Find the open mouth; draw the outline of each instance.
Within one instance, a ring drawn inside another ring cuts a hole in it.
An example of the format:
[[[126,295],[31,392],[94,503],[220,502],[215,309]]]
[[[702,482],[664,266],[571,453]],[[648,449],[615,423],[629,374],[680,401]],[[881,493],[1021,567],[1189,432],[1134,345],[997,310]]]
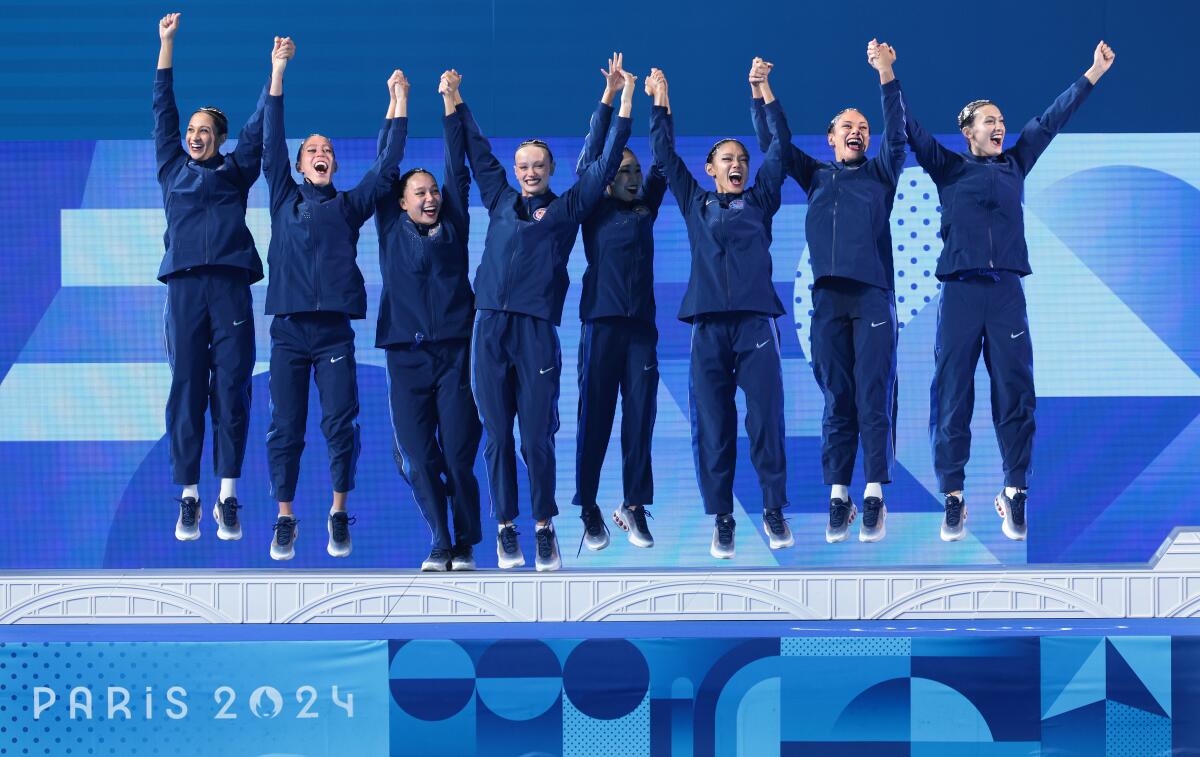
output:
[[[204,144],[200,142],[189,142],[189,148],[195,153],[203,153],[204,149]]]
[[[994,133],[990,138],[990,142],[994,147],[998,147],[1002,146],[1003,140],[1003,133]]]
[[[428,205],[422,207],[421,211],[422,215],[431,219],[436,218],[437,214],[438,214],[439,206],[435,205]]]
[[[318,159],[313,162],[313,168],[317,173],[319,175],[323,176],[328,174],[330,167],[330,163],[324,159]]]
[[[640,185],[636,184],[626,184],[626,191],[630,194],[635,194],[640,190]]]
[[[744,178],[742,172],[738,169],[733,169],[728,173],[729,184],[735,188],[741,188],[743,183]]]
[[[859,137],[849,137],[846,141],[846,147],[853,151],[860,152],[864,150],[864,141]]]

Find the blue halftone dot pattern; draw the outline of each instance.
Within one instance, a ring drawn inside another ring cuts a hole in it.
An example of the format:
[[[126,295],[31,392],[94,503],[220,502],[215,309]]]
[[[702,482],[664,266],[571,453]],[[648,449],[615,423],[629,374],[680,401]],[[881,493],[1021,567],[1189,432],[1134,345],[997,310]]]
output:
[[[781,656],[864,657],[889,657],[910,656],[912,647],[911,639],[906,637],[795,637],[781,639]]]
[[[573,650],[565,663],[563,671],[563,686],[565,694],[575,707],[590,717],[609,720],[623,717],[636,708],[648,690],[650,677],[649,667],[640,650],[626,639],[587,640]]]
[[[1105,757],[1159,757],[1173,754],[1170,719],[1113,701],[1107,701],[1105,709]]]
[[[647,757],[651,754],[650,739],[650,698],[648,693],[633,710],[621,717],[613,719],[596,719],[588,716],[575,707],[569,698],[563,697],[563,757]]]

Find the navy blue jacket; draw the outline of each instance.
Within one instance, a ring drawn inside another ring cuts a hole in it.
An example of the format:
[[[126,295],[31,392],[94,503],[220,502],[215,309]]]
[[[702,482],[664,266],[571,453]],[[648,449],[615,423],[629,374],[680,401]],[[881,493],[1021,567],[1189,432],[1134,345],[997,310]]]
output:
[[[583,222],[582,231],[587,267],[584,274],[579,317],[584,321],[602,317],[623,316],[654,323],[656,315],[653,274],[653,227],[667,188],[666,176],[660,164],[654,163],[648,172],[644,172],[641,193],[633,202],[621,201],[606,193],[595,210]],[[576,170],[581,176],[588,166],[600,158],[603,140],[609,129],[614,108],[601,102],[593,115]]]
[[[936,271],[939,280],[946,280],[964,271],[995,269],[1011,270],[1023,276],[1031,273],[1025,236],[1022,204],[1024,180],[1038,158],[1094,87],[1086,78],[1082,77],[1056,99],[1042,115],[1027,122],[1014,145],[995,157],[978,157],[968,153],[956,153],[942,146],[909,115],[907,123],[909,143],[917,159],[937,185],[941,206],[941,233],[943,244]]]
[[[218,154],[202,163],[192,160],[182,146],[179,114],[173,92],[173,69],[157,69],[153,92],[154,133],[158,182],[162,190],[167,226],[164,236],[165,254],[158,273],[159,280],[165,281],[178,272],[201,266],[225,266],[247,270],[250,284],[263,278],[262,263],[245,220],[248,192],[259,176],[263,147],[263,110],[267,89],[263,90],[254,113],[240,132],[236,149],[227,155]]]
[[[379,259],[383,283],[377,326],[376,347],[385,347],[448,339],[470,339],[475,311],[474,298],[469,279],[469,255],[468,251],[470,178],[465,161],[465,144],[460,115],[444,116],[445,169],[438,223],[431,226],[415,223],[399,205],[402,196],[398,179],[376,203],[375,220],[379,238]],[[378,148],[381,156],[385,151],[388,127],[386,123],[380,133]]]
[[[791,137],[776,101],[764,107],[774,137],[751,186],[739,195],[702,190],[675,150],[673,120],[665,107],[654,106],[651,115],[651,145],[655,161],[662,165],[687,227],[692,256],[688,286],[680,306],[678,317],[687,323],[704,314],[745,311],[777,317],[785,312],[772,283],[771,220],[781,203],[781,188],[786,176],[781,144],[790,144]]]
[[[268,96],[265,111],[263,170],[268,182],[272,227],[272,236],[268,253],[270,276],[266,300],[266,314],[271,315],[324,311],[344,313],[355,319],[365,317],[366,299],[364,280],[356,262],[358,238],[361,226],[374,212],[376,200],[388,191],[397,176],[407,134],[407,118],[393,119],[386,148],[355,188],[344,192],[337,191],[330,185],[319,187],[307,182],[299,185],[292,177],[290,159],[285,139],[282,96]]]
[[[476,304],[479,309],[522,313],[560,324],[568,283],[567,262],[581,222],[592,213],[617,172],[630,131],[630,119],[619,117],[609,133],[601,159],[593,163],[570,189],[560,197],[551,191],[532,197],[525,197],[509,184],[506,171],[496,158],[468,108],[461,104],[458,109],[465,129],[467,155],[484,203],[489,213],[489,224],[483,256],[475,280]]]
[[[806,217],[806,236],[815,280],[831,276],[851,279],[888,290],[894,289],[894,272],[890,220],[897,185],[905,160],[905,107],[898,79],[881,86],[884,143],[876,157],[853,162],[819,161],[788,142],[782,146],[790,174],[808,194],[809,205]],[[752,110],[753,124],[761,147],[766,151],[771,135],[766,125],[762,99],[754,99]]]

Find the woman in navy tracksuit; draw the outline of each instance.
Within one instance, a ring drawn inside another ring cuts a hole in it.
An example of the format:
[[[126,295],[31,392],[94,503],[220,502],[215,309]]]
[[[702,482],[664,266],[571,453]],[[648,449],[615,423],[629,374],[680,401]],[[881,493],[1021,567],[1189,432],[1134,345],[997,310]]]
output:
[[[687,226],[692,249],[691,273],[678,318],[692,324],[690,386],[693,444],[698,481],[706,512],[716,518],[710,553],[716,558],[734,557],[733,480],[737,446],[735,391],[741,386],[746,400],[750,454],[762,488],[764,529],[774,550],[792,545],[793,538],[781,511],[787,505],[783,383],[778,327],[774,320],[785,312],[772,283],[771,220],[781,203],[781,187],[786,176],[781,147],[792,139],[768,85],[763,88],[766,116],[773,138],[753,186],[747,188],[749,155],[740,141],[729,139],[718,142],[707,156],[705,170],[715,180],[716,192],[702,190],[675,150],[666,78],[656,69],[647,88],[656,97],[651,120],[651,145],[655,161],[662,164]]]
[[[551,518],[558,512],[555,500],[556,473],[554,435],[559,426],[558,409],[561,355],[557,332],[568,284],[566,265],[581,222],[592,213],[618,169],[629,132],[633,77],[627,74],[620,112],[601,155],[561,198],[549,189],[549,180],[555,166],[548,145],[536,140],[523,143],[515,155],[514,173],[520,188],[513,188],[466,105],[458,105],[466,135],[468,160],[490,218],[483,256],[475,280],[477,315],[472,345],[473,389],[487,437],[484,447],[492,499],[492,513],[499,523],[497,538],[498,566],[507,569],[525,564],[513,520],[517,514],[517,488],[513,425],[514,415],[520,424],[523,458],[528,469],[537,548],[535,564],[539,571],[559,569],[561,561]]]
[[[206,404],[210,407],[214,435],[213,464],[222,484],[214,509],[220,539],[241,539],[236,488],[244,457],[251,399],[251,382],[255,353],[251,284],[263,278],[262,263],[245,220],[248,192],[259,175],[262,152],[262,100],[240,134],[236,150],[224,156],[219,151],[227,136],[227,119],[217,108],[198,109],[189,119],[184,149],[181,145],[179,116],[173,92],[173,45],[181,14],[172,12],[159,20],[160,46],[153,101],[157,175],[162,188],[167,227],[164,237],[165,254],[157,277],[168,286],[163,324],[172,377],[165,415],[173,480],[184,487],[175,532],[177,540],[199,539],[199,484]]]
[[[831,543],[844,541],[858,510],[848,493],[859,440],[864,450],[863,470],[867,481],[859,540],[869,543],[884,538],[886,513],[881,484],[890,483],[894,454],[897,383],[896,345],[898,329],[895,306],[890,219],[897,183],[904,164],[906,135],[903,98],[892,68],[896,52],[888,45],[870,41],[867,61],[879,72],[884,120],[884,145],[875,159],[865,158],[870,141],[870,126],[861,112],[851,107],[839,112],[829,124],[827,141],[834,150],[834,161],[818,161],[790,144],[783,145],[789,172],[810,197],[805,229],[814,275],[811,339],[814,375],[825,399],[822,435],[822,467],[825,484],[832,486],[826,540]],[[769,140],[761,99],[756,91],[752,109],[756,133],[764,150]],[[751,81],[769,76],[769,63],[751,71]]]
[[[1006,131],[1002,113],[992,101],[978,100],[968,104],[959,115],[959,125],[969,150],[958,154],[940,145],[909,116],[907,137],[915,155],[937,185],[942,209],[941,236],[944,242],[935,274],[942,283],[935,351],[935,373],[931,388],[930,428],[935,470],[946,503],[940,538],[949,542],[963,538],[966,509],[963,495],[964,471],[970,452],[970,421],[974,403],[974,372],[982,349],[991,380],[992,414],[1004,466],[1004,489],[993,500],[1007,537],[1021,541],[1026,535],[1026,488],[1033,441],[1035,400],[1031,339],[1021,278],[1031,272],[1024,232],[1022,201],[1025,176],[1116,57],[1103,41],[1095,48],[1092,66],[1042,113],[1024,126],[1016,143],[1007,150],[1002,147]]]
[[[331,183],[337,164],[329,139],[313,134],[301,144],[295,166],[305,179],[300,185],[292,179],[285,139],[283,112],[283,73],[294,49],[289,39],[277,39],[272,59],[272,82],[265,113],[263,170],[268,182],[273,234],[267,258],[270,269],[266,313],[275,316],[271,326],[270,388],[273,416],[266,440],[272,488],[280,507],[271,545],[271,558],[281,560],[293,557],[297,522],[292,511],[307,418],[310,374],[314,374],[322,405],[321,427],[328,443],[334,503],[327,523],[329,555],[345,557],[352,551],[345,502],[352,485],[359,449],[358,404],[352,320],[365,317],[366,297],[363,278],[356,262],[358,232],[396,179],[406,136],[406,118],[392,118],[385,149],[355,188],[339,193]],[[398,70],[387,80],[394,97],[406,101],[408,84]]]
[[[597,208],[582,224],[584,249],[588,264],[584,274],[580,310],[579,390],[575,504],[580,506],[585,533],[583,542],[592,550],[604,549],[610,540],[596,499],[603,462],[610,439],[619,387],[622,398],[621,440],[624,501],[613,510],[613,521],[626,532],[632,545],[640,547],[653,547],[653,538],[647,525],[645,506],[653,502],[651,443],[657,406],[658,370],[653,271],[653,227],[668,185],[661,166],[654,163],[645,179],[637,157],[626,147],[617,175]],[[613,116],[612,102],[624,84],[619,53],[609,63],[604,92],[595,112],[576,169],[581,174],[599,158]]]
[[[468,197],[470,184],[461,119],[456,111],[458,75],[451,70],[442,75],[440,87],[444,101],[445,175],[441,191],[431,173],[418,167],[405,172],[377,202],[375,215],[383,284],[375,345],[386,350],[389,401],[397,462],[432,533],[432,549],[421,570],[474,569],[473,546],[481,540],[479,488],[473,469],[482,432],[470,387],[469,344],[475,312],[469,277],[468,233],[469,229]],[[394,97],[378,145],[383,154],[392,117],[406,118]],[[447,503],[453,519],[453,539],[447,516]]]

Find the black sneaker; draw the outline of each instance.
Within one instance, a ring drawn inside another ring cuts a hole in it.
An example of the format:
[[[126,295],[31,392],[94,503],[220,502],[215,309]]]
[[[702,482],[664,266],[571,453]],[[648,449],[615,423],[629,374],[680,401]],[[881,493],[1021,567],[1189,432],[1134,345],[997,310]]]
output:
[[[472,571],[476,569],[476,564],[473,555],[473,546],[469,544],[457,544],[452,549],[451,571]]]
[[[863,501],[863,514],[859,536],[860,542],[877,542],[883,539],[886,534],[886,524],[887,509],[882,499],[878,497],[865,497]]]
[[[514,525],[500,525],[497,536],[497,546],[498,568],[507,569],[524,566],[525,561],[518,539],[518,532]]]
[[[327,545],[327,553],[333,557],[345,557],[350,555],[352,550],[352,544],[349,527],[356,522],[356,518],[350,516],[344,511],[330,513],[327,523],[327,530],[329,534]]]
[[[218,500],[213,509],[213,516],[218,525],[218,538],[222,540],[240,540],[242,536],[242,529],[237,511],[242,508],[235,497],[229,497],[223,500]]]
[[[718,559],[730,559],[734,557],[735,551],[734,535],[736,524],[732,514],[716,516],[712,541],[710,547],[711,556]]]
[[[610,544],[608,529],[599,506],[581,507],[581,518],[584,528],[582,539],[582,544],[592,551],[602,550]]]
[[[176,501],[180,502],[180,511],[175,529],[175,537],[181,541],[188,541],[200,539],[199,518],[199,503],[197,499],[192,497],[185,497]]]
[[[780,549],[794,546],[794,537],[786,520],[783,515],[782,510],[777,508],[763,510],[763,528],[769,539],[769,545],[771,549]]]
[[[1025,540],[1027,535],[1026,511],[1027,495],[1025,491],[1019,491],[1010,499],[1002,489],[995,499],[995,506],[998,513],[1003,519],[1002,531],[1007,538],[1015,540]]]
[[[857,518],[857,507],[848,496],[845,500],[834,497],[830,501],[829,515],[826,536],[827,543],[837,543],[847,540],[850,524]]]
[[[552,522],[547,522],[544,526],[536,526],[535,535],[537,550],[535,561],[535,567],[538,572],[551,571],[558,571],[561,567],[561,559],[555,530]]]
[[[647,523],[647,516],[653,517],[643,505],[634,505],[622,504],[613,512],[613,520],[615,524],[627,532],[627,537],[633,546],[644,548],[650,548],[654,546],[654,540]]]
[[[298,530],[297,526],[298,520],[291,516],[279,516],[273,527],[273,536],[270,548],[270,556],[276,560],[291,560],[294,556],[294,543]]]
[[[965,534],[965,522],[967,514],[965,499],[947,494],[944,501],[944,517],[941,525],[940,536],[943,541],[951,542],[961,540]]]
[[[420,569],[423,572],[444,572],[450,570],[452,558],[451,550],[437,547],[434,547],[427,558],[422,563]]]

